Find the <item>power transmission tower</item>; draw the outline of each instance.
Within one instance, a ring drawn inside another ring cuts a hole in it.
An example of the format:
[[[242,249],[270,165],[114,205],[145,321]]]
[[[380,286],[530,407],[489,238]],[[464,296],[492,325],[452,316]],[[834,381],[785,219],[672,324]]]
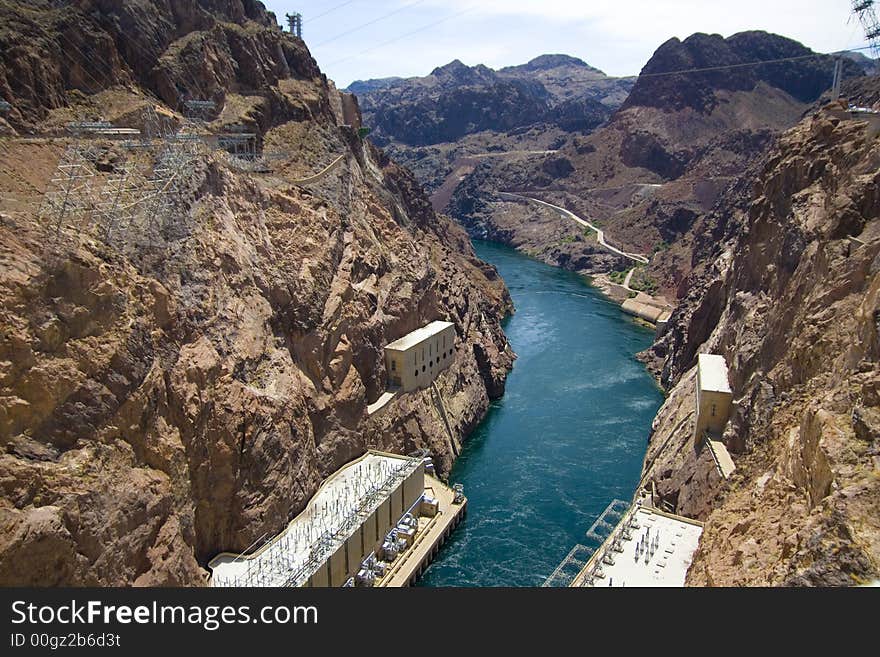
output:
[[[864,30],[866,39],[875,58],[880,56],[880,23],[876,13],[874,0],[852,0],[852,11],[861,24]]]
[[[95,175],[90,160],[91,150],[86,146],[78,144],[69,146],[60,159],[55,175],[50,181],[39,215],[53,224],[56,237],[60,235],[61,229],[66,220],[73,220],[90,216],[95,207],[92,190],[92,181]]]
[[[834,74],[832,88],[832,100],[836,101],[840,96],[840,92],[842,77],[843,62],[842,55],[838,55],[835,62]]]
[[[123,232],[123,241],[128,229],[137,214],[141,190],[136,178],[136,172],[131,162],[126,162],[106,184],[101,192],[101,200],[98,205],[97,210],[99,220],[102,225],[104,241],[108,244],[114,243],[115,231],[120,228]]]
[[[302,15],[297,12],[290,14],[285,14],[289,25],[290,31],[293,34],[298,38],[302,39]]]

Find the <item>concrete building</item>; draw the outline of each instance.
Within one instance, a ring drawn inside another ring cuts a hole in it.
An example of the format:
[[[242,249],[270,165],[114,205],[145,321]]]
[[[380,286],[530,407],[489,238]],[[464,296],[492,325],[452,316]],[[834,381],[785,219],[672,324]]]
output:
[[[720,437],[729,418],[731,409],[733,395],[729,384],[727,364],[722,356],[711,354],[699,354],[696,381],[696,415],[694,429],[694,441],[698,444],[700,440],[704,439],[707,433],[716,438]]]
[[[425,460],[422,456],[408,457],[371,451],[337,471],[325,481],[300,514],[277,536],[251,555],[221,553],[209,563],[212,586],[288,586],[331,587],[343,586],[364,570],[364,562],[376,558],[388,540],[389,534],[404,522],[417,523],[425,496]],[[407,535],[404,527],[400,535]]]
[[[386,368],[389,386],[405,392],[426,388],[436,379],[437,375],[453,362],[456,332],[453,323],[442,321],[435,321],[393,342],[385,347]]]

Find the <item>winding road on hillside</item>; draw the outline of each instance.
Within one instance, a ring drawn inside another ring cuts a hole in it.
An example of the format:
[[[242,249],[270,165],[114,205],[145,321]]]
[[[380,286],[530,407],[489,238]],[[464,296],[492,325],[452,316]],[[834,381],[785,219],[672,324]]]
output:
[[[480,160],[513,156],[550,155],[558,152],[558,150],[516,150],[512,151],[501,151],[464,155],[456,159],[452,166],[452,170],[441,185],[431,196],[432,207],[438,212],[442,212],[451,199],[455,190],[462,181],[474,171]]]
[[[532,197],[506,192],[499,192],[499,196],[503,198],[513,198],[523,200],[547,207],[573,220],[579,224],[596,232],[598,243],[610,251],[621,256],[642,264],[648,264],[649,260],[646,256],[639,254],[625,252],[609,244],[605,239],[604,231],[586,220],[578,216],[572,212],[564,208]],[[626,283],[628,286],[629,280]]]

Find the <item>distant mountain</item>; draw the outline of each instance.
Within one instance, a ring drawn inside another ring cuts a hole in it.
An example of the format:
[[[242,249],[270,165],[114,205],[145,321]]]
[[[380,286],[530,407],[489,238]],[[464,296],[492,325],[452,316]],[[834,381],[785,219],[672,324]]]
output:
[[[620,106],[626,98],[634,82],[634,78],[609,78],[600,70],[575,57],[559,54],[540,56],[522,65],[503,68],[498,71],[499,76],[510,78],[527,78],[540,82],[557,103],[575,99],[579,100],[586,98],[600,102],[612,110]]]
[[[830,86],[834,64],[834,56],[817,54],[794,40],[760,31],[748,31],[725,38],[719,35],[695,34],[683,41],[674,38],[661,45],[641,72],[639,79],[625,103],[624,108],[639,106],[678,110],[688,107],[703,113],[711,112],[721,100],[720,92],[752,92],[762,82],[802,103],[812,103]],[[862,75],[862,69],[852,61],[846,61],[845,72],[847,77]],[[766,64],[751,65],[761,61],[771,62]]]
[[[694,34],[683,41],[673,38],[660,46],[643,69],[625,102],[604,125],[585,136],[569,134],[554,154],[518,160],[482,160],[464,179],[446,184],[445,209],[475,236],[489,236],[515,245],[526,244],[530,252],[553,264],[560,262],[559,235],[535,232],[535,216],[500,200],[494,191],[524,190],[601,222],[610,241],[629,251],[652,255],[646,274],[672,298],[688,291],[680,286],[693,265],[692,250],[698,218],[710,211],[728,186],[773,143],[777,135],[795,125],[831,85],[836,57],[814,53],[796,41],[772,34],[751,31],[724,38],[718,35]],[[566,248],[566,266],[587,274],[606,270],[607,263],[593,256],[593,245],[571,234],[583,253]],[[859,63],[847,60],[843,71],[846,78],[863,75]]]
[[[358,81],[349,86],[348,91],[357,94],[365,120],[373,129],[372,139],[381,146],[396,143],[411,147],[453,142],[471,134],[487,131],[505,132],[545,123],[566,131],[589,131],[602,124],[625,99],[633,80],[612,79],[577,58],[557,54],[540,56],[525,64],[495,71],[483,65],[468,66],[457,60],[434,69],[428,77]]]
[[[377,90],[386,88],[404,79],[397,77],[388,77],[390,78],[372,79],[363,81],[359,80],[350,84],[346,91],[359,95],[364,94],[364,95]]]
[[[853,62],[858,66],[859,66],[865,75],[877,75],[880,71],[880,60],[870,58],[861,52],[855,51],[844,51],[846,52],[837,53]]]

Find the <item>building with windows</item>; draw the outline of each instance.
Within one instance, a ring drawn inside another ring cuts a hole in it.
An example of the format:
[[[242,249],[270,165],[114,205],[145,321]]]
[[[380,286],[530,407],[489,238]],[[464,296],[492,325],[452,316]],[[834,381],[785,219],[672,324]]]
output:
[[[715,437],[720,437],[729,418],[731,409],[733,395],[729,384],[727,364],[721,355],[708,354],[699,354],[696,381],[696,415],[694,431],[694,439],[697,444],[708,433]]]
[[[444,321],[434,321],[387,345],[385,349],[386,368],[389,386],[393,388],[398,388],[404,393],[428,387],[436,378],[438,374],[449,366],[453,361],[456,334],[454,324]]]

